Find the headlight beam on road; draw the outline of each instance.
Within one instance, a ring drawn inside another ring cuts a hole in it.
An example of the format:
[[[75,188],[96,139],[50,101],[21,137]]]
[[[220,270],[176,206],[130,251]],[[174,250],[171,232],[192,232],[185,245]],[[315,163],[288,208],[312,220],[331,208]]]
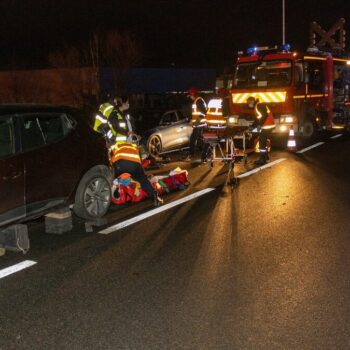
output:
[[[170,203],[166,204],[142,214],[109,227],[105,229],[98,232],[100,234],[110,234],[110,233],[121,229],[143,220],[167,210],[194,199],[206,194],[215,190],[215,188],[208,188],[197,192]]]

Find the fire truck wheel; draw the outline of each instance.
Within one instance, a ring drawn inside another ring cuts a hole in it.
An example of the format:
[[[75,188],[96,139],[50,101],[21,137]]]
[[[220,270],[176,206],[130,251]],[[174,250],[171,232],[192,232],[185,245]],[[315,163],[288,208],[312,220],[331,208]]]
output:
[[[314,123],[310,120],[306,120],[303,125],[303,131],[302,136],[305,138],[312,138],[315,134],[316,129]]]

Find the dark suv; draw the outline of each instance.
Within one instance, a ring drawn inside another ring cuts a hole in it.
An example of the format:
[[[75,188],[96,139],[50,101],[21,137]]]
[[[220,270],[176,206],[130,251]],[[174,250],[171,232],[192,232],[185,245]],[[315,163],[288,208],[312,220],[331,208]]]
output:
[[[31,105],[0,105],[0,226],[16,221],[39,216],[57,207],[73,203],[73,210],[79,216],[86,219],[94,219],[103,216],[109,208],[111,197],[112,168],[106,143],[103,137],[91,129],[87,122],[88,118],[79,110],[67,107]]]

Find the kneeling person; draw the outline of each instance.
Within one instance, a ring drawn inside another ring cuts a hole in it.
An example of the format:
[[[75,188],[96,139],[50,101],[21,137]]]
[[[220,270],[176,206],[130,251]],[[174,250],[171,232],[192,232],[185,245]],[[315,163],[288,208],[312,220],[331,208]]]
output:
[[[158,195],[156,191],[148,179],[141,165],[141,160],[138,147],[136,145],[128,143],[120,143],[113,151],[112,161],[115,171],[115,176],[116,178],[123,173],[129,173],[134,180],[139,182],[142,188],[154,202],[154,206],[158,206],[164,202]]]

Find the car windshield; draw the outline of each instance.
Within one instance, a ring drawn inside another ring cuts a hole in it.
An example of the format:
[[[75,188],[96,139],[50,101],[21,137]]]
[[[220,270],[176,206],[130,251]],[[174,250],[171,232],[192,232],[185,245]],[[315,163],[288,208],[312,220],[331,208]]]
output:
[[[260,63],[253,62],[249,63],[243,63],[239,64],[236,68],[233,87],[238,88],[273,87],[277,87],[288,86],[291,82],[292,72],[292,68],[291,61],[283,60],[276,60],[274,61],[263,61]]]

